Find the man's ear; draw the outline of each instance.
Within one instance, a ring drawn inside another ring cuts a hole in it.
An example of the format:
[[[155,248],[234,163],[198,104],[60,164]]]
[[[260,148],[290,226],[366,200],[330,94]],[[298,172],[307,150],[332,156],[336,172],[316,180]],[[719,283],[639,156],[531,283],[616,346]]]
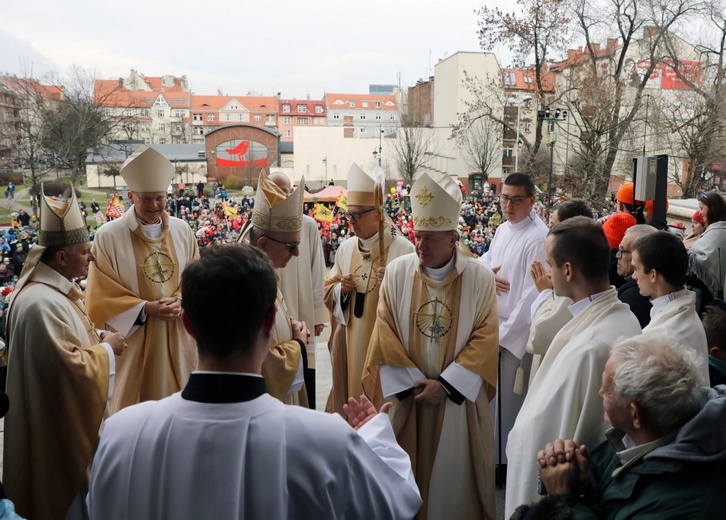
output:
[[[183,326],[190,336],[196,340],[196,335],[193,329],[188,315],[186,311],[182,310],[181,318]]]
[[[643,426],[644,410],[637,402],[631,401],[628,406],[629,413],[631,418],[632,424],[635,429],[642,429]]]
[[[61,266],[65,266],[66,264],[67,257],[66,252],[64,249],[59,249],[55,254],[55,259],[57,263]]]
[[[263,331],[265,335],[269,337],[272,333],[272,330],[274,326],[277,309],[277,304],[273,304],[267,312],[264,318],[263,323]]]
[[[564,270],[563,273],[565,276],[566,281],[570,282],[573,280],[575,271],[575,267],[569,262],[565,262],[563,266]]]

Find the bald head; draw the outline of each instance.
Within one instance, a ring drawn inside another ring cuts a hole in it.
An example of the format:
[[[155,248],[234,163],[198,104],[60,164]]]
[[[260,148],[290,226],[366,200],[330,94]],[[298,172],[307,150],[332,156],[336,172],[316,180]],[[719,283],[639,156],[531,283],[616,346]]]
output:
[[[292,194],[292,185],[290,179],[284,174],[280,172],[275,172],[269,174],[269,180],[275,184],[281,189],[288,195]]]

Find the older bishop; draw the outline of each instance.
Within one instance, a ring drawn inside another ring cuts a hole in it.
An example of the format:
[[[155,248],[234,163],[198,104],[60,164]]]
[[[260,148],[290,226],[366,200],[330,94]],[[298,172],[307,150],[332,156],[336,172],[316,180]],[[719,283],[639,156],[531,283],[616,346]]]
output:
[[[382,169],[377,169],[372,177],[354,163],[348,172],[348,216],[356,238],[343,242],[338,251],[334,265],[325,281],[325,301],[337,323],[331,342],[331,353],[333,384],[327,411],[342,413],[342,408],[349,396],[359,397],[363,392],[361,381],[371,332],[374,325],[380,287],[385,271],[386,262],[413,252],[413,245],[403,237],[384,231],[388,227],[381,207],[385,177]],[[364,390],[366,394],[378,408],[382,403],[380,388],[374,385]]]
[[[81,290],[73,280],[87,275],[89,264],[94,260],[88,234],[74,193],[68,203],[47,199],[43,192],[40,197],[41,221],[39,245],[32,248],[10,302],[8,328],[10,350],[8,370],[8,393],[11,403],[5,422],[3,478],[8,497],[15,503],[18,513],[24,517],[42,520],[77,519],[85,518],[84,503],[87,471],[92,459],[107,401],[114,387],[115,357],[127,347],[121,334],[102,332],[102,339],[86,315]]]
[[[364,386],[379,372],[384,398],[394,400],[391,418],[399,443],[410,455],[424,504],[416,518],[495,518],[493,443],[491,416],[488,405],[496,390],[498,350],[498,324],[494,276],[491,270],[459,252],[457,226],[461,202],[461,190],[448,175],[437,181],[425,173],[413,185],[411,200],[416,232],[416,254],[405,255],[390,263],[382,285],[376,321],[368,351]]]
[[[289,194],[269,179],[268,175],[261,171],[255,198],[252,217],[243,228],[238,242],[247,243],[263,251],[267,255],[275,269],[284,269],[292,257],[298,255],[303,222],[302,217],[304,190],[299,189]],[[279,287],[280,280],[278,273],[277,308],[270,351],[262,365],[262,372],[268,393],[287,404],[308,405],[307,393],[304,384],[304,369],[307,359],[306,345],[310,336],[306,323],[290,315]],[[304,187],[304,176],[298,185]]]
[[[118,363],[116,387],[110,406],[112,412],[139,402],[164,398],[182,389],[197,363],[197,353],[192,339],[182,326],[180,276],[187,264],[199,256],[197,243],[189,225],[165,212],[166,190],[174,174],[174,165],[156,150],[142,146],[122,165],[120,172],[130,189],[129,198],[133,205],[121,218],[103,225],[96,234],[93,249],[97,261],[90,269],[88,283],[88,311],[92,320],[120,332],[128,338],[129,351]]]

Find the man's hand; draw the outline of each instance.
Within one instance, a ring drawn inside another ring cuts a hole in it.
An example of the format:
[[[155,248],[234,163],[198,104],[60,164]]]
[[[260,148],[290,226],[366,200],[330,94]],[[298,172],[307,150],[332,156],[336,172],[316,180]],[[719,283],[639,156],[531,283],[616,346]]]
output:
[[[325,324],[321,324],[323,323],[319,324],[316,324],[314,327],[314,333],[316,337],[321,335],[325,327]]]
[[[542,263],[536,260],[532,264],[530,268],[530,274],[533,280],[538,291],[541,292],[547,289],[553,289],[553,285],[551,281],[550,275],[545,269]]]
[[[377,278],[376,287],[378,287],[381,285],[383,278],[385,274],[386,266],[381,266],[383,267],[378,267],[376,270],[376,274]]]
[[[342,277],[340,282],[341,286],[341,292],[344,294],[348,294],[355,289],[355,282],[352,274],[347,274]]]
[[[147,302],[144,308],[144,312],[149,316],[153,316],[164,321],[173,321],[181,316],[182,306],[182,302],[181,298],[175,297],[168,297],[155,301],[151,301]]]
[[[294,319],[291,319],[291,323],[293,335],[293,338],[301,340],[303,343],[307,345],[310,336],[310,332],[307,327],[304,321],[298,321]]]
[[[360,402],[351,396],[348,400],[348,404],[343,404],[343,409],[349,423],[353,428],[357,430],[379,413],[387,413],[393,404],[389,402],[382,404],[380,412],[376,410],[374,405],[365,395],[361,395]]]
[[[544,449],[539,451],[537,455],[538,470],[549,495],[558,495],[572,490],[582,494],[586,489],[589,481],[589,453],[585,445],[578,446],[573,440],[558,440],[546,445]],[[577,465],[580,472],[576,482],[572,482],[572,475]]]
[[[448,394],[442,383],[437,380],[429,379],[424,379],[424,380],[417,382],[413,391],[415,401],[425,406],[432,407],[437,406],[447,398]]]
[[[496,294],[499,295],[509,292],[510,288],[510,282],[504,279],[497,276],[496,275],[502,267],[498,266],[491,269],[495,275],[496,289]]]
[[[120,356],[127,347],[127,345],[125,342],[124,336],[117,332],[109,332],[102,337],[102,342],[108,343],[111,347],[115,355]]]

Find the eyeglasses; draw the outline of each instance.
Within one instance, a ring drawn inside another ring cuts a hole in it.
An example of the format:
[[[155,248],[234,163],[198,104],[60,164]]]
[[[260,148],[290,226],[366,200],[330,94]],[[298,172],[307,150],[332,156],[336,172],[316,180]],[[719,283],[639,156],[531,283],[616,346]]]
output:
[[[298,248],[300,241],[295,242],[291,243],[287,243],[276,239],[267,235],[264,235],[266,238],[274,242],[276,242],[283,245],[288,248],[289,252],[292,253],[294,252],[296,248]]]
[[[364,215],[370,212],[375,211],[376,208],[371,208],[369,209],[364,211],[356,212],[345,212],[345,217],[349,219],[353,219],[357,221],[359,221],[362,217]]]
[[[502,194],[499,198],[500,205],[504,205],[510,203],[516,207],[521,204],[527,199],[531,197],[526,197],[520,196],[510,197]]]
[[[633,251],[624,249],[621,247],[619,247],[616,253],[616,256],[620,256],[621,257],[625,254],[629,254]]]
[[[157,204],[161,204],[165,202],[167,197],[165,196],[150,197],[144,196],[140,196],[136,198],[138,198],[141,203],[148,204],[154,203]]]

